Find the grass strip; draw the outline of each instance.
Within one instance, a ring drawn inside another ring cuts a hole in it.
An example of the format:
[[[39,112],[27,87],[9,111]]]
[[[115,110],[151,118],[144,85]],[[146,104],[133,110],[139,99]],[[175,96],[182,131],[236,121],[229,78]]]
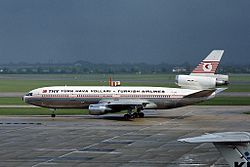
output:
[[[46,108],[0,108],[0,115],[51,115],[52,112],[53,111]],[[59,109],[54,113],[57,115],[84,115],[88,114],[88,110],[82,109]]]
[[[202,103],[197,104],[199,105],[250,105],[250,98],[248,97],[216,97],[213,99],[209,100]]]
[[[20,97],[0,97],[0,105],[28,105],[22,101]]]

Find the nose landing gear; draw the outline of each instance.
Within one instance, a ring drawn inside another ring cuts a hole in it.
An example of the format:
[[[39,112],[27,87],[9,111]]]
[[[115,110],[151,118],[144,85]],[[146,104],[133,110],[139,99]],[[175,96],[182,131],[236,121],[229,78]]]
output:
[[[51,117],[51,118],[55,118],[56,116],[55,111],[57,110],[55,109],[50,109],[52,110]]]

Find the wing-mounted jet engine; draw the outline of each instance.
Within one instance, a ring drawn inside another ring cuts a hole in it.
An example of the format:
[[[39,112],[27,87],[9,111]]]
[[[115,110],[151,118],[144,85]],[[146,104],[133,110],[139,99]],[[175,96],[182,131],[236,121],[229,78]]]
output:
[[[89,108],[89,114],[92,115],[100,115],[105,114],[113,110],[106,105],[101,103],[99,104],[90,104],[88,110]]]

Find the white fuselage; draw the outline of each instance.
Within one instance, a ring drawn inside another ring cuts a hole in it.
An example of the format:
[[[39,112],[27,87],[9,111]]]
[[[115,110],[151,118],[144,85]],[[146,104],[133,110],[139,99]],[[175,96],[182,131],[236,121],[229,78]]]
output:
[[[204,95],[204,97],[186,98],[184,97],[202,91],[198,90],[175,88],[151,87],[128,87],[122,86],[120,87],[101,86],[54,86],[52,87],[45,87],[36,89],[31,91],[23,97],[24,101],[30,104],[50,108],[88,108],[90,104],[95,104],[103,102],[112,101],[140,101],[140,100],[149,102],[146,104],[145,109],[149,108],[162,109],[178,107],[195,103],[206,100],[211,97],[209,93],[209,97]]]

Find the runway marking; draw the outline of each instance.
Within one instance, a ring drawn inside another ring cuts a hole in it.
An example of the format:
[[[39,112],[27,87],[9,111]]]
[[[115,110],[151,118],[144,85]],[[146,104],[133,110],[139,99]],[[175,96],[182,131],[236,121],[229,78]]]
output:
[[[59,152],[66,151],[74,151],[77,149],[55,149],[41,148],[32,149],[35,151],[55,151]]]
[[[109,141],[105,141],[102,143],[115,144],[130,144],[136,142],[133,140],[112,140],[114,141],[111,140]]]
[[[75,153],[88,153],[101,154],[121,154],[121,152],[113,151],[109,152],[111,151],[75,151]]]
[[[64,157],[74,153],[78,151],[77,149],[72,149],[72,151],[68,153],[66,153],[58,157],[53,158],[48,160],[44,162],[41,162],[32,166],[33,167],[40,166],[38,165],[46,164],[50,163],[50,162],[55,160],[59,158],[63,158]],[[93,143],[95,144],[92,144],[88,146],[87,146],[83,148],[88,148],[98,145],[98,143]]]
[[[137,131],[142,131],[150,128],[156,126],[160,126],[177,119],[179,117],[180,117],[184,116],[193,112],[194,111],[190,111],[190,112],[185,113],[177,117],[171,119],[164,122],[160,123],[157,122],[157,124],[151,125],[148,126],[137,130],[131,131],[133,132],[128,132],[124,134],[115,136],[101,141],[84,147],[81,149],[82,151],[80,151],[76,149],[71,149],[73,150],[69,152],[62,155],[48,160],[43,162],[38,163],[32,166],[32,167],[36,167],[40,165],[47,164],[48,164],[57,159],[65,157],[74,153],[76,153],[83,152],[85,150],[98,145],[102,143],[108,142],[112,140],[116,139],[120,137],[132,134],[136,132]],[[130,161],[128,162],[132,162],[134,161]],[[105,154],[107,153],[105,152],[104,152]]]
[[[39,123],[29,122],[0,122],[0,125],[42,125],[42,123],[41,123],[37,122]]]

